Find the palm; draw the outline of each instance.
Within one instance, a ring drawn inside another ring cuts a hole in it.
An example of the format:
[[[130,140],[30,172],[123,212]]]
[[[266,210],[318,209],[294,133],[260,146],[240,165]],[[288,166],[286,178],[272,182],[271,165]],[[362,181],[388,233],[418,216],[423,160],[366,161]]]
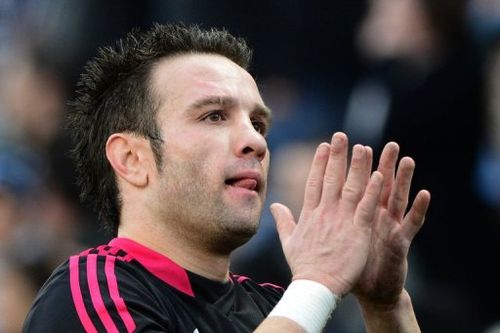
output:
[[[382,187],[382,175],[375,171],[370,178],[372,151],[360,145],[354,145],[350,168],[346,178],[348,141],[346,135],[340,133],[333,136],[331,145],[321,144],[316,152],[306,186],[303,210],[297,224],[288,208],[276,203],[272,207],[284,253],[292,271],[294,279],[309,279],[322,283],[338,295],[344,295],[351,290],[365,267],[372,229],[371,224],[374,219]]]
[[[381,304],[390,304],[395,302],[403,290],[407,272],[407,254],[412,240],[422,225],[430,198],[428,191],[421,191],[417,196],[410,210],[404,215],[407,208],[409,191],[415,163],[409,158],[403,158],[399,164],[398,170],[395,177],[396,164],[398,153],[398,146],[394,143],[389,143],[383,151],[378,169],[384,176],[384,186],[374,220],[369,253],[366,266],[354,290],[355,294],[360,298]]]

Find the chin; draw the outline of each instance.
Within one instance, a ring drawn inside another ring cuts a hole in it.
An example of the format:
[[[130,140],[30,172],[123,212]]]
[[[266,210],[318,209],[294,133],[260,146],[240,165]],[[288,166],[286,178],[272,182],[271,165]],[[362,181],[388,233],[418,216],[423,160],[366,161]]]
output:
[[[234,222],[230,225],[227,225],[223,227],[218,236],[213,242],[214,247],[216,252],[223,254],[228,254],[232,252],[232,251],[248,242],[256,233],[258,229],[259,222],[251,221],[240,221],[238,222]]]
[[[232,237],[219,240],[216,245],[214,250],[219,253],[222,254],[227,255],[231,254],[234,250],[241,246],[245,244],[252,238],[254,234],[245,234],[242,233],[238,234],[233,234]]]
[[[256,234],[259,226],[259,221],[257,220],[247,221],[241,220],[238,222],[234,223],[228,227],[225,231],[230,237],[238,239],[243,239],[247,241]]]

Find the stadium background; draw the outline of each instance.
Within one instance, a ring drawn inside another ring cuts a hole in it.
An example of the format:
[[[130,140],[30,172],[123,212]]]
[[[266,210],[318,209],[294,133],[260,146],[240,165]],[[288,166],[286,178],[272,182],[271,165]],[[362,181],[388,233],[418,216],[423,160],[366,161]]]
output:
[[[385,139],[395,139],[402,144],[403,151],[417,159],[416,185],[430,188],[433,195],[431,212],[411,251],[408,284],[423,332],[494,332],[500,317],[500,142],[500,0],[314,0],[233,2],[225,0],[197,1],[0,0],[0,332],[17,332],[35,293],[53,268],[71,254],[109,239],[100,229],[93,213],[80,205],[72,167],[66,156],[70,144],[62,126],[67,102],[71,97],[79,74],[87,59],[96,54],[97,47],[112,43],[133,27],[146,29],[154,22],[182,22],[225,28],[234,34],[245,38],[255,51],[251,70],[274,113],[274,124],[269,139],[273,160],[270,178],[269,200],[287,203],[298,215],[305,177],[315,145],[337,130],[346,131],[353,141],[371,145],[377,150]],[[266,209],[259,235],[235,253],[233,269],[259,280],[287,285],[289,277],[271,217]],[[326,332],[349,333],[364,332],[355,300],[348,296],[334,315]]]

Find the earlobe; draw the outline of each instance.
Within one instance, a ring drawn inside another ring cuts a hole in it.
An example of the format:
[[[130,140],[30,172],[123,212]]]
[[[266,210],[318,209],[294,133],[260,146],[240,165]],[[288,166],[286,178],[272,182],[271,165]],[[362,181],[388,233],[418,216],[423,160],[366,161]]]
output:
[[[108,139],[106,146],[106,155],[108,160],[115,172],[117,176],[134,186],[139,187],[143,187],[147,185],[148,181],[148,162],[144,151],[145,147],[143,143],[144,139],[125,133],[113,133]]]

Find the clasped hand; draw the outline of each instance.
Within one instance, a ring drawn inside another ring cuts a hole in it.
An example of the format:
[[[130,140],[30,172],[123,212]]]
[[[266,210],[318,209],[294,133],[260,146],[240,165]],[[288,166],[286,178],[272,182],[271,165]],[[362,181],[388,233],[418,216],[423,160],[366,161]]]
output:
[[[407,253],[412,240],[422,225],[430,199],[429,191],[421,190],[406,215],[411,180],[415,165],[411,158],[405,157],[397,164],[399,148],[395,142],[388,143],[382,152],[377,171],[372,172],[372,149],[358,144],[353,147],[351,160],[348,168],[348,140],[344,133],[335,133],[330,144],[322,143],[317,148],[306,184],[303,208],[297,223],[288,207],[281,204],[272,204],[271,209],[275,220],[285,256],[292,271],[293,279],[309,279],[323,284],[337,295],[343,296],[352,291],[361,301],[384,305],[395,304],[403,291],[407,272]]]

